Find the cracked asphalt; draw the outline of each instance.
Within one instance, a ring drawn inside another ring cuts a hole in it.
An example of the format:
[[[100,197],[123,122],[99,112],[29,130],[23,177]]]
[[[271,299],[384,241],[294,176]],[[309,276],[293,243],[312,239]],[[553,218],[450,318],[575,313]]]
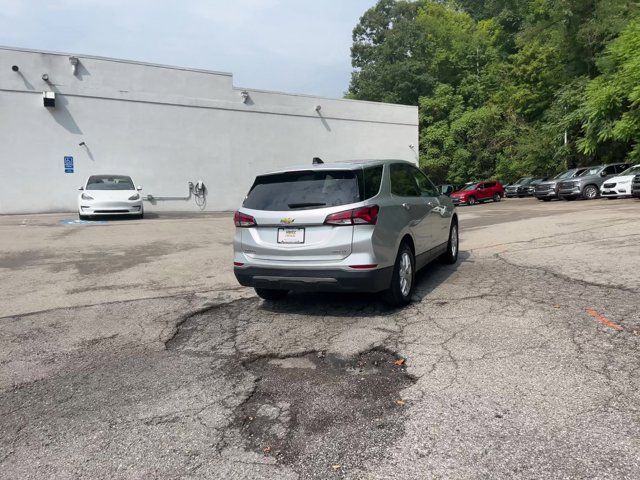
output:
[[[401,310],[391,310],[372,295],[299,294],[279,303],[266,303],[235,283],[232,272],[231,215],[165,215],[140,221],[110,221],[103,225],[64,225],[59,222],[71,215],[2,216],[0,224],[0,478],[184,479],[227,478],[267,479],[332,478],[370,479],[479,478],[640,478],[640,201],[542,202],[526,199],[460,208],[461,258],[456,266],[431,265],[421,273],[412,304]]]

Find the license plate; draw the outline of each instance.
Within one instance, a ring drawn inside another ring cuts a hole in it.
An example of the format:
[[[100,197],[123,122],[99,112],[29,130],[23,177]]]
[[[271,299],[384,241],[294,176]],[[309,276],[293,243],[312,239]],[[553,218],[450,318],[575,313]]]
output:
[[[278,243],[293,244],[300,244],[304,243],[305,237],[305,228],[279,228],[277,238]]]

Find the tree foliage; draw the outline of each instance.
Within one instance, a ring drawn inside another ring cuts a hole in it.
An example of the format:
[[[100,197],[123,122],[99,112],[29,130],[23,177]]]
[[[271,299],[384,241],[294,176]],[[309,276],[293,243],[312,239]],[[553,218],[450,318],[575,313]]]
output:
[[[574,165],[625,160],[640,161],[640,9],[637,1],[625,0],[381,0],[364,14],[353,32],[352,62],[354,70],[348,94],[350,98],[420,105],[420,163],[438,181],[458,182],[495,176],[507,181],[524,174],[549,175]]]

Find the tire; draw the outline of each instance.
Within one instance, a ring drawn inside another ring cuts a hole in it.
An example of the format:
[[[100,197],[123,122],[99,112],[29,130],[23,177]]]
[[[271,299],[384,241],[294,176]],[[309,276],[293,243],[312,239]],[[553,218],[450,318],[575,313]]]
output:
[[[598,196],[598,188],[594,185],[589,185],[585,186],[582,193],[582,197],[586,200],[592,200],[597,198]]]
[[[543,199],[539,199],[545,202],[548,202],[552,200],[549,198],[541,198]]]
[[[288,295],[288,291],[286,290],[269,289],[261,288],[255,288],[256,294],[261,298],[268,301],[275,301],[280,300],[284,298]]]
[[[385,293],[385,300],[390,306],[399,307],[409,304],[415,287],[415,257],[413,252],[407,243],[403,242],[400,247],[398,252],[393,271],[390,287]]]
[[[495,193],[497,194],[494,194],[493,198],[493,202],[499,202],[501,201],[501,197],[499,193]]]
[[[442,263],[451,265],[456,263],[458,259],[459,247],[459,232],[457,220],[454,220],[451,225],[449,237],[447,246],[447,250],[441,257]]]
[[[478,203],[477,200],[474,196],[470,196],[467,202],[467,204],[471,206],[472,205],[476,205]]]

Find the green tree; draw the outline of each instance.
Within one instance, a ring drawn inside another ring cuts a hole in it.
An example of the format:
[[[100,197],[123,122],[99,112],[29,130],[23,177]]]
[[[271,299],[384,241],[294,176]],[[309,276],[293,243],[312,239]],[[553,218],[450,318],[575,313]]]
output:
[[[627,158],[635,163],[640,161],[640,20],[634,20],[624,30],[621,35],[608,46],[598,65],[603,74],[588,83],[583,109],[585,136],[579,141],[578,146],[583,153],[611,161]]]
[[[424,67],[424,63],[420,56],[422,33],[415,20],[422,2],[380,0],[375,6],[365,12],[353,32],[353,45],[351,49],[352,65],[354,69],[348,94],[349,98],[416,105],[420,96],[430,91],[434,84],[434,79]]]
[[[352,56],[354,70],[348,94],[351,98],[419,105],[420,131],[420,163],[436,181],[458,182],[496,176],[507,182],[523,175],[551,175],[570,167],[598,162],[628,159],[639,161],[640,95],[638,84],[640,78],[639,1],[629,0],[381,0],[365,13],[354,30]]]

